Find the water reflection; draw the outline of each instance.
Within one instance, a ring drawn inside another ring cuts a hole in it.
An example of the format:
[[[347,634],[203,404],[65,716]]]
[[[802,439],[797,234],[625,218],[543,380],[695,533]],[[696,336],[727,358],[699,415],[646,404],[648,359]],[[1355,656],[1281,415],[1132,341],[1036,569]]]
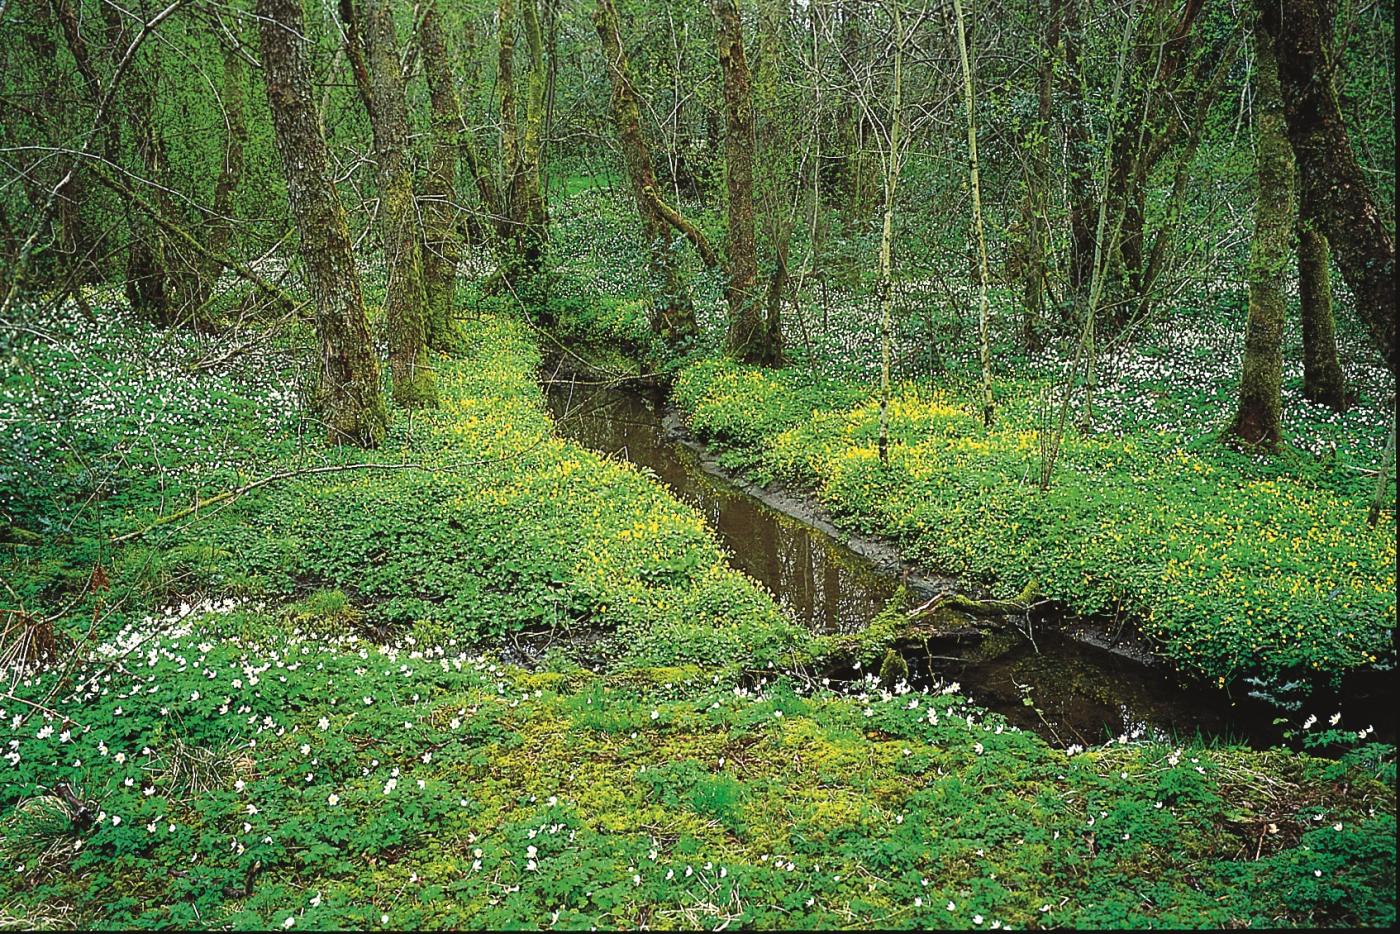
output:
[[[598,451],[615,455],[653,471],[678,498],[697,509],[718,534],[730,557],[731,565],[763,584],[795,620],[819,632],[854,631],[865,625],[897,591],[897,581],[880,573],[829,537],[764,504],[704,471],[695,452],[667,437],[662,421],[662,403],[657,397],[568,381],[551,383],[547,397],[562,434]]]
[[[1035,643],[1013,631],[989,636],[900,645],[914,688],[936,689],[955,680],[976,703],[1061,745],[1096,743],[1122,736],[1135,739],[1225,738],[1265,745],[1282,741],[1281,728],[1273,722],[1280,711],[1259,701],[1197,684],[1185,684],[1170,672],[1148,667],[1067,637],[1053,625],[1036,624]],[[828,535],[762,503],[732,483],[707,471],[694,451],[667,433],[661,396],[564,380],[548,382],[548,401],[561,433],[592,449],[617,456],[650,470],[679,498],[701,512],[728,551],[731,564],[764,585],[795,620],[818,632],[854,632],[867,624],[898,590],[898,581]],[[1337,698],[1316,694],[1310,701],[1323,715],[1338,708]],[[851,671],[832,675],[861,691],[866,672]],[[1380,733],[1393,737],[1393,719],[1388,717]]]

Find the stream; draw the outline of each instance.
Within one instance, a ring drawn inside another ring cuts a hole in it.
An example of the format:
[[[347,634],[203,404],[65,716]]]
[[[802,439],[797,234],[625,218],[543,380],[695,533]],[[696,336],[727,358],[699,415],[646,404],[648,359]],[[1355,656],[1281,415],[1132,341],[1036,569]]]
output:
[[[548,405],[562,435],[592,449],[649,469],[679,499],[697,509],[718,535],[732,566],[760,582],[795,620],[817,633],[852,632],[866,625],[895,596],[902,581],[908,584],[909,609],[926,600],[940,581],[923,579],[899,562],[890,545],[842,535],[797,498],[767,495],[715,465],[699,446],[689,441],[660,393],[571,381],[562,377],[546,383]],[[1033,617],[1032,639],[1017,629],[898,644],[915,689],[958,681],[964,696],[1058,745],[1093,744],[1120,737],[1171,740],[1196,737],[1264,746],[1283,742],[1282,727],[1272,722],[1285,711],[1237,690],[1233,696],[1210,685],[1185,681],[1165,668],[1107,648],[1108,640],[1075,620]],[[1307,707],[1324,717],[1339,709],[1336,699],[1314,696]],[[831,671],[833,688],[861,679],[863,671]],[[1296,711],[1286,714],[1296,723],[1304,714]],[[1394,725],[1380,723],[1382,738]],[[1082,635],[1078,640],[1065,633],[1072,628]]]

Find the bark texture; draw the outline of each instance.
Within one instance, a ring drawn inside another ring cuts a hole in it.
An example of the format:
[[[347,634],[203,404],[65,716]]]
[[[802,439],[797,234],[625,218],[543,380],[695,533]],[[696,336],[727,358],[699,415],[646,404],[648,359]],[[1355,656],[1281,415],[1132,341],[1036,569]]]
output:
[[[1319,231],[1315,219],[1316,210],[1304,192],[1300,198],[1298,222],[1298,270],[1303,346],[1302,351],[1304,375],[1303,391],[1305,398],[1327,406],[1335,411],[1342,411],[1347,407],[1348,401],[1345,379],[1338,357],[1334,318],[1331,301],[1330,258],[1327,238]]]
[[[1272,37],[1256,27],[1255,103],[1256,191],[1255,222],[1249,266],[1249,306],[1238,409],[1229,431],[1245,443],[1273,450],[1282,439],[1281,414],[1282,333],[1285,316],[1284,278],[1291,256],[1294,160],[1285,132],[1285,123]]]
[[[257,0],[256,7],[266,89],[279,156],[287,183],[290,206],[298,230],[306,284],[313,302],[320,353],[320,408],[331,442],[374,447],[382,440],[387,418],[379,390],[378,366],[372,350],[359,281],[342,208],[331,179],[327,149],[316,105],[311,95],[312,76],[304,46],[305,30],[300,0]]]
[[[1278,72],[1284,101],[1288,136],[1296,158],[1305,199],[1316,207],[1314,219],[1318,230],[1326,237],[1341,273],[1356,298],[1356,310],[1392,372],[1396,371],[1395,272],[1395,245],[1377,209],[1375,198],[1355,156],[1339,106],[1334,81],[1335,64],[1331,50],[1336,0],[1256,0],[1264,31],[1277,43]]]
[[[420,194],[423,218],[423,273],[426,304],[426,337],[429,347],[440,350],[451,350],[458,340],[452,316],[457,270],[461,255],[461,243],[458,233],[458,214],[457,165],[464,135],[460,107],[452,79],[453,74],[436,0],[425,0],[419,21],[418,40],[431,103],[432,147]]]
[[[730,318],[727,336],[727,347],[731,353],[743,362],[768,365],[778,362],[779,348],[772,345],[772,333],[767,326],[757,287],[757,262],[753,189],[755,133],[751,78],[744,50],[741,19],[733,0],[713,0],[712,5],[716,21],[716,38],[725,107],[725,142],[728,219],[725,248],[727,264],[726,298]]]
[[[540,298],[534,287],[543,272],[548,240],[548,217],[544,199],[541,156],[547,76],[536,0],[498,0],[499,47],[497,80],[500,96],[503,209],[499,228],[505,283],[519,296],[533,300]],[[527,59],[525,114],[521,121],[516,98],[514,61],[517,11],[525,39]],[[548,311],[543,303],[535,302],[537,312]]]
[[[387,330],[393,400],[406,408],[436,405],[435,377],[426,355],[426,299],[423,274],[422,237],[413,185],[405,87],[401,76],[393,14],[387,0],[366,0],[362,22],[356,21],[350,0],[341,0],[341,10],[347,21],[347,39],[371,126],[375,153],[377,186],[380,197],[378,224],[386,268],[385,321]]]

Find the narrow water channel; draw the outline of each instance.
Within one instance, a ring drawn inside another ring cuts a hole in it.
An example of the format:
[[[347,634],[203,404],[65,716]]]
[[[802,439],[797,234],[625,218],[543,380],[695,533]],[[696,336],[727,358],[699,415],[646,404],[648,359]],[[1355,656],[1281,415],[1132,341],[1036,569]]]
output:
[[[1060,745],[1099,743],[1115,737],[1177,739],[1196,737],[1268,745],[1282,741],[1281,728],[1273,723],[1280,710],[1251,697],[1231,697],[1208,686],[1185,684],[1171,673],[1062,635],[1057,620],[1046,620],[1033,630],[1035,642],[1015,630],[899,646],[916,687],[958,681],[965,696]],[[795,620],[818,632],[855,631],[868,623],[895,596],[900,584],[899,569],[879,566],[825,531],[765,504],[710,464],[667,425],[664,399],[658,394],[556,378],[546,383],[549,406],[562,434],[594,450],[646,467],[680,499],[696,508],[718,534],[733,566],[760,582]],[[855,671],[834,673],[835,680],[860,678]]]

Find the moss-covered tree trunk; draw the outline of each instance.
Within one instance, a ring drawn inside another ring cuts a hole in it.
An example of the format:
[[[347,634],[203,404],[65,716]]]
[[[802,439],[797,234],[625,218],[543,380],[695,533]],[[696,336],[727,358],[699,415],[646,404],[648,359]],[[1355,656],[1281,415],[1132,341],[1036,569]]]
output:
[[[379,232],[386,265],[385,316],[394,402],[407,407],[436,405],[435,377],[427,357],[427,303],[423,277],[422,238],[409,159],[410,147],[405,88],[400,69],[394,20],[388,0],[366,0],[362,22],[357,22],[350,0],[341,0],[341,12],[346,21],[349,50],[372,129],[380,203],[378,215]]]
[[[1285,132],[1283,107],[1272,37],[1261,28],[1256,28],[1255,99],[1256,196],[1255,223],[1249,266],[1249,305],[1238,408],[1228,432],[1247,444],[1273,450],[1282,439],[1281,414],[1282,331],[1285,317],[1284,277],[1291,258],[1291,238],[1293,227],[1293,157]]]
[[[725,248],[727,265],[726,301],[730,312],[726,346],[741,361],[763,365],[775,364],[782,355],[767,324],[757,284],[757,265],[754,202],[754,174],[755,130],[750,71],[745,57],[741,19],[733,0],[713,0],[712,5],[716,20],[716,40],[723,87],[726,131],[725,143],[728,216]]]
[[[430,97],[432,145],[426,173],[420,190],[423,219],[423,270],[426,305],[426,338],[429,347],[444,351],[453,349],[458,343],[452,307],[461,252],[457,221],[459,197],[456,183],[458,159],[463,146],[464,129],[451,66],[436,0],[426,0],[422,5],[418,28],[418,41]]]
[[[1344,278],[1356,298],[1356,310],[1393,373],[1396,369],[1395,245],[1381,217],[1368,182],[1356,158],[1338,102],[1334,80],[1336,64],[1331,53],[1336,0],[1256,0],[1264,30],[1276,41],[1278,68],[1288,132],[1304,188],[1315,208],[1314,223],[1324,236]]]
[[[543,192],[541,150],[547,76],[536,0],[498,0],[499,39],[497,81],[500,102],[502,183],[503,197],[498,225],[504,285],[548,319],[538,286],[543,271],[548,240],[548,221]],[[514,60],[517,11],[525,40],[528,59],[525,114],[521,120],[516,97]]]
[[[597,0],[593,18],[600,41],[611,87],[611,109],[626,168],[649,251],[650,265],[659,290],[652,321],[653,330],[672,348],[681,349],[693,339],[696,329],[693,305],[680,279],[674,255],[674,238],[657,190],[651,152],[641,128],[639,101],[632,83],[629,64],[621,38],[618,13],[612,0]]]
[[[303,45],[306,34],[300,0],[257,0],[256,6],[265,84],[279,156],[287,183],[290,206],[299,236],[306,284],[312,300],[320,349],[319,400],[321,413],[331,442],[376,447],[383,438],[387,417],[379,391],[378,366],[372,350],[360,286],[344,215],[331,178],[327,149],[316,106],[311,95],[312,73]]]
[[[1315,219],[1317,208],[1311,204],[1312,195],[1304,187],[1299,194],[1298,231],[1298,270],[1303,346],[1303,394],[1307,399],[1327,406],[1335,411],[1345,410],[1348,401],[1345,377],[1339,362],[1331,298],[1330,259],[1327,239],[1321,232]]]

